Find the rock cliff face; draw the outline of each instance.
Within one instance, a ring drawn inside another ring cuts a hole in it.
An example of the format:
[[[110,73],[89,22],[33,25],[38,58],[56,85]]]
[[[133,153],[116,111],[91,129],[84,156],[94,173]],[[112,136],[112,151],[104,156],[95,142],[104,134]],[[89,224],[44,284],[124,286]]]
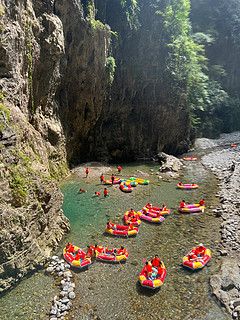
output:
[[[69,230],[69,221],[63,214],[61,209],[63,198],[58,185],[55,181],[68,172],[66,161],[65,136],[58,115],[58,107],[54,97],[60,81],[60,60],[65,52],[63,30],[61,20],[53,12],[53,4],[49,1],[1,1],[0,81],[1,91],[5,94],[0,104],[0,186],[0,229],[0,291],[5,290],[46,259],[65,233]]]

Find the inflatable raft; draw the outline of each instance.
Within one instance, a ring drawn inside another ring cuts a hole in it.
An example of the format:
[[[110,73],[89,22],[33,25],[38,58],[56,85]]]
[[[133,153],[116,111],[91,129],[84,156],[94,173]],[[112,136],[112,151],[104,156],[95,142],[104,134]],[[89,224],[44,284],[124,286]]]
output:
[[[198,159],[195,157],[184,157],[183,160],[190,161],[195,161]]]
[[[190,256],[192,253],[195,254],[195,247],[192,251],[185,256],[183,258],[183,266],[187,267],[188,268],[193,270],[202,269],[207,263],[211,258],[211,251],[207,248],[205,249],[205,253],[202,257],[198,257],[195,261],[191,261],[189,260]]]
[[[131,177],[130,180],[133,181],[137,182],[139,184],[143,185],[147,185],[151,182],[149,180],[141,179],[133,177]]]
[[[205,209],[205,206],[200,206],[200,204],[187,204],[189,205],[185,205],[185,207],[180,207],[179,205],[178,209],[180,212],[187,213],[200,212],[204,213]]]
[[[120,182],[120,178],[117,178],[116,180],[115,178],[112,184],[112,180],[105,180],[102,182],[106,185],[119,184]]]
[[[182,189],[197,189],[198,187],[198,185],[196,184],[177,184],[177,188]]]
[[[142,286],[153,290],[162,286],[163,283],[166,275],[166,269],[164,264],[162,261],[161,271],[161,275],[157,274],[155,278],[154,279],[154,274],[151,280],[147,278],[147,273],[145,269],[145,265],[142,271],[139,276],[139,281]]]
[[[69,253],[66,247],[63,250],[63,256],[64,258],[71,266],[76,267],[81,269],[91,264],[91,258],[89,257],[86,258],[86,253],[80,248],[76,246],[72,246],[74,247],[74,251]],[[76,259],[77,254],[73,254],[73,252],[79,252],[80,254],[80,258],[78,259]]]
[[[139,228],[135,227],[130,228],[129,226],[123,225],[115,225],[114,224],[115,228],[110,228],[106,227],[104,231],[112,235],[117,236],[127,236],[125,237],[135,236],[137,235],[139,230],[137,229]]]
[[[152,208],[151,209],[147,209],[148,211],[148,215],[152,215],[150,214],[157,215],[166,215],[170,214],[171,210],[170,212],[170,209],[166,209],[162,210],[160,207],[160,210],[156,210]]]
[[[139,215],[140,219],[153,223],[157,223],[158,224],[164,221],[165,219],[165,218],[161,216],[157,217],[153,217],[145,214],[141,211],[143,210],[141,210],[136,213]]]
[[[120,183],[120,187],[121,191],[128,193],[132,192],[133,190],[131,186],[126,184],[127,183],[124,182]]]
[[[124,215],[124,220],[125,224],[130,225],[128,224],[132,224],[134,226],[138,226],[142,223],[141,222],[139,215],[134,212],[134,217],[129,217],[128,213],[130,212],[128,210]]]
[[[118,248],[106,247],[101,247],[99,248],[105,249],[105,253],[102,253],[96,252],[96,260],[107,262],[116,263],[120,261],[125,261],[128,259],[129,253],[125,248],[121,253],[120,250],[122,249]]]
[[[120,179],[120,183],[122,183],[122,182],[126,184],[126,185],[130,185],[132,187],[136,187],[138,184],[138,182],[125,179]]]

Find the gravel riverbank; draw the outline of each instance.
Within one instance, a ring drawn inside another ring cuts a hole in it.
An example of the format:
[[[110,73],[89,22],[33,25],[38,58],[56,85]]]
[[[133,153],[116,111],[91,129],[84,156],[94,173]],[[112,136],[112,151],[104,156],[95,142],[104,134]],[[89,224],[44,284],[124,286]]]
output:
[[[222,219],[221,230],[221,242],[219,245],[219,250],[222,257],[222,266],[219,274],[211,277],[210,282],[213,292],[221,303],[223,304],[231,315],[232,319],[240,319],[240,225],[239,221],[240,215],[240,192],[239,194],[240,182],[239,178],[240,170],[240,133],[235,133],[223,135],[218,140],[198,139],[196,143],[196,148],[198,151],[212,148],[214,149],[202,157],[201,161],[204,166],[212,171],[219,181],[220,190],[216,196],[219,197],[219,206],[213,210],[216,216]],[[237,146],[232,146],[233,142]]]

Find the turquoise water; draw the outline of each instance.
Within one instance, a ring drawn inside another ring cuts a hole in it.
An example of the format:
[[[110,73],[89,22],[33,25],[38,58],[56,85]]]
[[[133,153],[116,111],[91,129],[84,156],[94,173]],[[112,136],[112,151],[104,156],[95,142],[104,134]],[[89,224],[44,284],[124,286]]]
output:
[[[107,186],[109,197],[103,198],[103,192],[104,186],[100,184],[99,178],[100,174],[95,177],[91,177],[91,167],[88,178],[71,176],[61,184],[61,189],[64,195],[63,212],[69,218],[71,225],[71,231],[62,242],[57,253],[61,256],[61,249],[68,240],[84,249],[89,244],[96,244],[116,247],[123,245],[130,251],[128,262],[115,265],[95,262],[85,272],[73,268],[77,297],[74,301],[71,315],[76,319],[100,319],[104,320],[117,319],[194,319],[209,320],[213,319],[224,320],[228,318],[212,295],[209,286],[209,277],[218,271],[220,264],[217,248],[220,239],[219,228],[220,220],[213,215],[211,211],[217,204],[215,196],[217,189],[215,180],[211,174],[201,166],[200,162],[191,162],[185,163],[185,167],[181,172],[181,179],[164,182],[157,177],[158,164],[152,163],[136,163],[123,165],[121,176],[126,177],[135,176],[143,178],[136,170],[148,173],[150,182],[148,186],[138,185],[131,194],[121,192],[118,185]],[[51,276],[45,276],[43,270],[23,281],[14,289],[0,300],[1,319],[49,319],[46,315],[50,308],[49,300],[54,297],[56,290]],[[154,206],[160,206],[164,201],[171,212],[160,226],[142,222],[137,237],[128,239],[116,238],[104,234],[106,222],[110,221],[121,224],[123,215],[128,209],[140,210],[147,202],[151,202]],[[160,290],[152,291],[141,287],[138,281],[138,277],[144,265],[143,259],[150,259],[157,253],[165,263],[167,270],[167,275],[164,283]],[[201,242],[212,250],[213,257],[205,268],[198,272],[194,273],[182,267],[182,258],[191,248]],[[200,198],[205,198],[207,209],[204,214],[179,214],[177,208],[182,198],[188,203],[198,202]],[[200,187],[196,190],[176,190],[176,184],[180,180],[184,183],[198,183]],[[109,179],[112,172],[117,173],[116,167],[104,176]],[[101,197],[94,197],[94,191],[100,191]],[[79,194],[79,188],[84,188],[87,192]],[[10,304],[14,307],[7,311],[5,306]],[[24,314],[18,309],[24,307]]]

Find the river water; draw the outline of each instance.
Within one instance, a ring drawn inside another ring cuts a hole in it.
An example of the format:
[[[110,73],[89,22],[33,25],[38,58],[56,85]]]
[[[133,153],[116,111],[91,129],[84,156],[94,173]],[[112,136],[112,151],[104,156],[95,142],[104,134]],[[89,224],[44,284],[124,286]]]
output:
[[[118,185],[108,186],[109,197],[103,198],[102,194],[104,186],[100,184],[99,177],[91,177],[91,167],[88,178],[72,176],[64,181],[61,186],[64,197],[63,210],[65,215],[69,218],[71,225],[71,231],[61,244],[57,253],[61,255],[61,248],[68,240],[84,249],[89,244],[96,244],[116,247],[123,245],[130,251],[128,262],[115,265],[95,262],[85,271],[73,269],[77,295],[69,319],[97,319],[108,320],[116,319],[120,320],[127,319],[168,319],[224,320],[229,318],[211,294],[209,283],[209,277],[218,272],[220,265],[219,255],[217,249],[220,238],[219,231],[220,220],[212,214],[212,210],[217,204],[217,184],[211,173],[204,169],[198,160],[197,162],[186,162],[181,174],[180,180],[184,183],[199,183],[199,190],[180,190],[176,189],[177,180],[166,182],[160,179],[156,173],[159,166],[155,163],[136,163],[124,165],[121,176],[126,177],[135,176],[142,177],[137,170],[147,173],[150,184],[146,186],[139,185],[129,194],[121,192]],[[50,301],[58,291],[51,276],[45,274],[43,269],[24,280],[15,288],[0,298],[0,319],[49,319],[46,315],[51,305]],[[110,221],[121,224],[123,215],[128,209],[140,210],[147,202],[151,202],[154,206],[160,206],[164,201],[171,212],[160,226],[142,222],[137,237],[128,239],[116,238],[104,234],[106,222]],[[163,285],[160,290],[152,291],[141,287],[138,281],[138,277],[144,265],[143,259],[151,259],[156,253],[163,260],[167,269],[167,274]],[[182,268],[182,258],[189,250],[202,241],[205,246],[211,249],[213,257],[204,269],[195,272]],[[200,198],[205,198],[207,210],[202,214],[179,214],[177,208],[182,198],[188,203],[198,202]],[[104,177],[110,177],[112,172],[116,173],[117,169],[113,167]],[[94,191],[100,191],[101,197],[94,197]],[[81,194],[77,193],[82,187],[88,192]]]

